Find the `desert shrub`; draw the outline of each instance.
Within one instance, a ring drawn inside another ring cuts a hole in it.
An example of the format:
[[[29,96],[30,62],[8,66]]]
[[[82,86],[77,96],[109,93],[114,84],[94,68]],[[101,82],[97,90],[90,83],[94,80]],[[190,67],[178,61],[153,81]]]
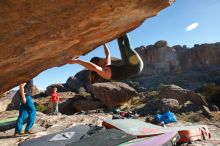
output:
[[[195,90],[195,91],[200,93],[206,97],[207,101],[212,102],[220,102],[220,98],[219,100],[220,94],[220,86],[218,85],[216,85],[212,83],[210,84],[208,84]]]
[[[36,110],[43,113],[44,112],[48,109],[47,108],[45,105],[37,105],[36,108]]]
[[[192,123],[206,120],[208,119],[203,115],[201,113],[197,113],[189,112],[190,113],[175,114],[177,119],[179,120],[177,121],[181,121],[190,122]]]
[[[80,87],[78,91],[79,95],[84,96],[82,97],[86,97],[91,96],[91,94],[85,91],[87,90],[83,87]]]
[[[159,95],[159,91],[150,91],[148,92],[147,93],[147,97],[153,98],[157,98]]]

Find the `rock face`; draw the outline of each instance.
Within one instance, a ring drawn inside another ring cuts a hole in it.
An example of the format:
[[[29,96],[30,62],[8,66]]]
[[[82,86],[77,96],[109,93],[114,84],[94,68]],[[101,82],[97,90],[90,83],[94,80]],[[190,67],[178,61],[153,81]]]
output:
[[[32,94],[33,96],[39,94],[40,92],[36,85],[34,85],[32,89]]]
[[[162,98],[168,98],[175,99],[180,103],[178,104],[182,105],[188,101],[194,102],[192,103],[201,107],[202,106],[208,106],[207,102],[205,101],[205,97],[204,97],[201,95],[189,90],[183,89],[180,87],[173,85],[169,85],[164,87],[160,90],[159,96]]]
[[[82,99],[80,99],[73,102],[73,108],[77,111],[82,111],[95,110],[103,106],[103,105],[100,101],[96,100]]]
[[[144,68],[141,74],[140,73],[141,78],[139,81],[143,87],[149,89],[154,88],[158,88],[160,84],[174,84],[182,87],[185,89],[195,90],[201,87],[205,84],[214,83],[218,85],[220,82],[220,43],[208,44],[196,45],[192,48],[188,48],[184,46],[177,45],[169,48],[167,41],[157,41],[154,45],[150,45],[145,47],[143,46],[136,49],[139,54],[143,60],[144,64]]]
[[[163,98],[157,102],[157,110],[158,108],[160,112],[164,113],[168,111],[175,112],[177,112],[180,108],[181,110],[181,106],[179,104],[178,100],[170,98]]]
[[[82,87],[87,89],[87,86],[90,86],[87,84],[90,84],[89,75],[90,75],[90,71],[88,70],[83,70],[79,72],[74,76],[69,77],[66,82],[66,86],[72,91],[74,92],[78,92],[81,86]]]
[[[92,88],[92,92],[95,98],[96,98],[101,101],[104,105],[110,108],[117,106],[122,105],[130,100],[134,97],[138,96],[136,90],[132,88],[127,85],[127,84],[119,82],[108,82],[104,83],[94,83],[91,88]]]
[[[6,110],[11,101],[12,100],[8,97],[4,97],[0,98],[0,112],[2,112]]]
[[[156,15],[159,11],[168,6],[172,3],[172,0],[154,0],[142,1],[138,0],[126,1],[114,1],[98,0],[86,1],[88,0],[74,1],[69,0],[63,1],[54,1],[34,0],[30,1],[26,0],[9,0],[0,2],[0,44],[0,68],[1,72],[0,77],[0,93],[4,92],[13,87],[34,77],[41,72],[49,68],[66,64],[68,58],[85,54],[104,43],[118,37],[122,34],[131,30],[137,27],[146,19]]]
[[[46,88],[45,94],[49,96],[51,93],[53,88],[57,88],[57,92],[67,92],[71,90],[67,87],[66,88],[66,84],[53,84],[49,86]]]
[[[20,95],[19,91],[17,91],[14,96],[13,96],[11,101],[7,108],[7,110],[18,110],[20,105]]]
[[[166,41],[162,40],[157,42],[153,45],[146,46],[146,47],[142,46],[136,49],[139,54],[143,60],[144,64],[144,68],[140,75],[136,76],[136,78],[144,88],[148,89],[157,88],[162,84],[174,84],[179,86],[185,89],[195,90],[205,85],[205,84],[209,84],[213,83],[219,86],[220,82],[220,43],[207,44],[195,45],[191,48],[187,48],[185,45],[183,46],[178,45],[170,47]]]
[[[181,46],[177,45],[172,47],[169,47],[167,42],[163,40],[157,42],[153,45],[146,46],[146,47],[142,46],[138,48],[136,48],[136,50],[140,55],[143,60],[144,64],[144,68],[142,72],[142,75],[152,75],[164,73],[179,73],[191,70],[197,68],[203,68],[208,66],[219,65],[220,63],[220,43],[209,44],[195,45],[191,48],[187,48],[186,46]]]

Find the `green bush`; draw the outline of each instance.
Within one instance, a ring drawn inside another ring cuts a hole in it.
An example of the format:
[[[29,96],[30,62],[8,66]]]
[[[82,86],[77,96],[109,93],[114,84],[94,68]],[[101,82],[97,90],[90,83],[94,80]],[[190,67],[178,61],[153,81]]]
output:
[[[86,97],[91,96],[91,94],[85,91],[87,90],[83,87],[80,87],[78,91],[79,95],[84,96],[82,97]]]
[[[196,92],[198,92],[205,96],[208,101],[213,102],[220,102],[220,98],[219,100],[220,94],[220,86],[218,85],[216,85],[212,83],[210,84],[208,84],[202,87],[197,89]]]
[[[47,108],[45,105],[37,105],[36,108],[36,110],[43,113],[44,112],[48,109]]]
[[[146,96],[147,94],[147,97],[153,98],[157,98],[159,95],[159,91],[151,91],[147,92]]]

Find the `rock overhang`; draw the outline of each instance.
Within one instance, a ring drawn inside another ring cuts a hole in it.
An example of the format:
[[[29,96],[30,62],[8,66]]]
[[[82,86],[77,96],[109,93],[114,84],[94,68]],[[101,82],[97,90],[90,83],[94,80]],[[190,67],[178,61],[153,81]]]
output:
[[[171,0],[128,0],[116,1],[94,0],[89,1],[85,0],[74,1],[68,0],[64,1],[58,0],[45,1],[43,0],[34,0],[30,1],[26,0],[9,0],[0,2],[0,56],[0,93],[8,90],[34,77],[43,71],[49,68],[66,64],[68,58],[85,54],[102,44],[116,38],[122,34],[130,31],[141,25],[144,20],[156,15],[159,11],[168,6],[175,1]]]

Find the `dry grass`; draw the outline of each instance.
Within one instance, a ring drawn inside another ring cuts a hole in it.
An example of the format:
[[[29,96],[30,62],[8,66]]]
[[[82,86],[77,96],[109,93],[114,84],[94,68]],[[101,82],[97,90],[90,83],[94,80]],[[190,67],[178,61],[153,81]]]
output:
[[[212,117],[210,118],[205,117],[201,112],[192,113],[194,112],[190,113],[180,114],[176,114],[177,120],[180,121],[188,122],[192,123],[199,122],[219,122],[220,120],[220,112],[212,112]]]
[[[36,108],[37,111],[44,113],[46,110],[47,112],[47,107],[44,105],[37,105]]]
[[[180,121],[189,122],[193,123],[203,121],[207,121],[210,120],[206,118],[208,117],[206,117],[200,112],[194,112],[196,113],[193,112],[189,112],[191,113],[176,114],[177,120]]]
[[[214,116],[210,119],[213,121],[218,121],[219,123],[220,119],[220,112],[212,112],[212,116]]]
[[[159,91],[151,91],[147,92],[146,96],[147,94],[147,97],[152,98],[157,98],[159,95]]]
[[[198,92],[205,96],[208,101],[213,102],[218,102],[220,101],[219,97],[220,93],[220,86],[218,85],[213,84],[209,84],[196,90],[196,92]]]

